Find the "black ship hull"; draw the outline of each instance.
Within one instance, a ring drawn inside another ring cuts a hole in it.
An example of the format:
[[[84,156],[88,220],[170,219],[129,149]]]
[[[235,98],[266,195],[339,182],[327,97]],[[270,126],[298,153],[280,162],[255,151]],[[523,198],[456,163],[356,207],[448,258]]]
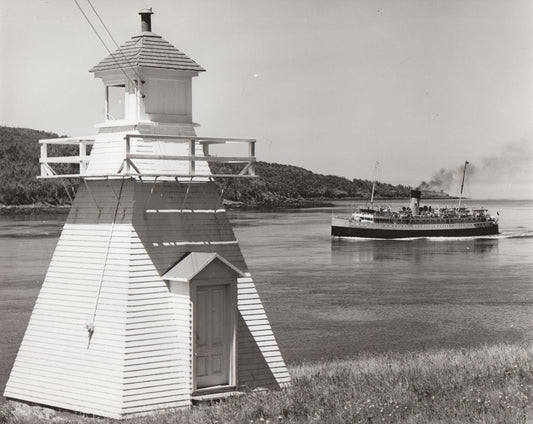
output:
[[[498,223],[490,226],[464,228],[422,229],[409,229],[401,228],[397,229],[383,228],[376,227],[376,228],[349,226],[338,226],[332,225],[331,230],[331,235],[337,237],[381,238],[384,239],[401,238],[432,237],[470,237],[494,235],[499,234]]]

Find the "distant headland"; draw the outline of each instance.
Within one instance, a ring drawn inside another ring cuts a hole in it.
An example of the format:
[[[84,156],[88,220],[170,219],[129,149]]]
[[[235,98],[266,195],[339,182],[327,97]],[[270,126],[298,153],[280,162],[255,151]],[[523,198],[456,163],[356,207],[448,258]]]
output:
[[[215,181],[224,191],[224,204],[227,209],[268,209],[331,206],[332,200],[346,200],[369,199],[372,187],[372,181],[360,179],[350,179],[332,175],[321,175],[300,167],[259,161],[254,165],[258,179],[245,179],[233,181]],[[40,181],[35,178],[39,173],[39,139],[60,137],[54,133],[30,129],[0,126],[0,214],[30,214],[44,212],[62,212],[67,211],[78,185],[78,180],[71,180],[64,186],[61,181]],[[377,199],[397,199],[408,198],[412,187],[377,182],[375,195]],[[422,197],[452,199],[446,192],[425,191]],[[221,165],[211,164],[218,172]],[[66,155],[74,153],[66,151],[61,153]]]

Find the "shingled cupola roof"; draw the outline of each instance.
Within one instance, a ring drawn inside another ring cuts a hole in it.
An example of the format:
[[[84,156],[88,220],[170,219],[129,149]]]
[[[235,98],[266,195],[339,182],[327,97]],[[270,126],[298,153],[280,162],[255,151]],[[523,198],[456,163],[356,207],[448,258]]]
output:
[[[123,68],[142,67],[189,71],[200,72],[205,70],[193,60],[180,51],[171,44],[155,33],[151,32],[150,16],[152,13],[151,9],[140,11],[141,19],[141,34],[134,36],[116,51],[101,61],[88,72],[95,72],[111,70]]]

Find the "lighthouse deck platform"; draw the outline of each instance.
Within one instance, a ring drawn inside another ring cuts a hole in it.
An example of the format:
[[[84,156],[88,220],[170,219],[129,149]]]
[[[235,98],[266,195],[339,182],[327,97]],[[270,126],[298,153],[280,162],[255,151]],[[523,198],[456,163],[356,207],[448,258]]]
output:
[[[88,147],[95,145],[96,137],[78,137],[47,139],[38,140],[41,147],[40,162],[40,179],[75,178],[100,178],[121,177],[152,178],[164,177],[193,179],[198,177],[229,178],[254,178],[255,174],[253,165],[256,161],[255,152],[256,139],[223,138],[149,134],[125,134],[123,148],[118,152],[120,165],[115,172],[88,172],[91,157]],[[163,142],[181,145],[185,154],[146,153],[137,148],[139,141],[147,141],[153,143]],[[166,161],[171,161],[178,165],[169,171],[161,172],[146,172],[136,165],[136,161]],[[232,144],[246,148],[246,154],[226,156],[221,156],[211,153],[210,147]],[[56,156],[50,156],[49,146],[78,146],[78,155]],[[223,173],[212,173],[204,167],[206,162],[221,164],[243,164],[242,168],[237,170],[233,167],[225,167]],[[79,166],[77,173],[62,173],[53,166],[57,164],[73,164]],[[204,166],[199,170],[196,163],[200,163]]]

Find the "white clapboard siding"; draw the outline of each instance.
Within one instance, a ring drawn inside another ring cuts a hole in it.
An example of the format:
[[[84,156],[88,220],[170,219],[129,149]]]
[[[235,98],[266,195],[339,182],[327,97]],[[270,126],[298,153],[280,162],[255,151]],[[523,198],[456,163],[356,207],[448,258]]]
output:
[[[165,183],[151,184],[128,180],[87,180],[88,187],[81,185],[57,245],[4,393],[5,397],[114,418],[146,413],[157,409],[190,405],[193,388],[192,369],[192,307],[189,283],[172,292],[161,276],[189,252],[215,252],[241,270],[248,270],[225,212],[217,211],[218,190],[213,183],[196,183],[187,188],[187,184]],[[290,379],[260,299],[251,278],[238,278],[238,384],[240,388],[279,387],[288,383]],[[113,138],[104,149],[119,148]],[[94,333],[89,338],[88,324],[94,325]],[[117,208],[117,194],[122,196]]]
[[[89,164],[87,168],[87,175],[99,175],[112,174],[117,172],[122,164],[122,160],[125,156],[126,148],[126,144],[124,138],[125,133],[106,133],[102,134],[98,134],[93,147],[91,151]]]
[[[269,386],[276,385],[280,387],[290,383],[290,377],[271,328],[266,318],[266,314],[252,279],[248,277],[238,278],[238,307],[241,313],[242,321],[239,330],[239,384],[255,387],[264,385]],[[275,382],[267,378],[269,374],[265,369],[265,364]],[[247,333],[251,334],[250,338]]]
[[[87,169],[87,175],[103,175],[117,173],[121,166],[126,152],[126,146],[125,135],[139,133],[130,129],[130,131],[100,133],[96,137]],[[173,141],[146,139],[132,139],[130,153],[135,154],[147,154],[184,156],[189,155],[189,143],[180,143]],[[189,165],[188,161],[142,159],[137,159],[132,161],[142,173],[157,174],[179,173],[184,174],[189,173]],[[180,125],[173,128],[173,135],[195,136],[193,125]],[[210,170],[206,161],[197,161],[195,165],[195,174],[200,175],[210,175]],[[198,142],[195,151],[195,156],[203,156],[203,151]]]

